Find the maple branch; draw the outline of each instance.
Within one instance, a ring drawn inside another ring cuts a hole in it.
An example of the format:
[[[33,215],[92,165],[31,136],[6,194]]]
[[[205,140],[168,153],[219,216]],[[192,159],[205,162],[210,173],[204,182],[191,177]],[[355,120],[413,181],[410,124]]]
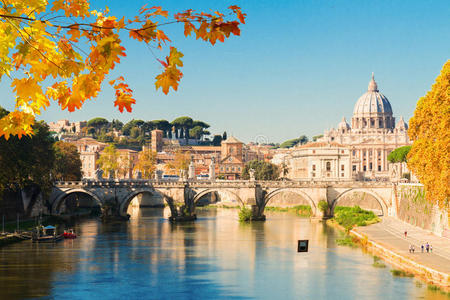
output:
[[[9,20],[7,18],[7,20],[11,25],[17,29],[19,34],[21,35],[23,40],[26,42],[34,49],[44,58],[61,70],[62,70],[60,66],[59,66],[51,60],[50,59],[46,57],[46,55],[41,52],[40,49],[37,48],[28,41],[29,40],[25,38],[21,32],[21,30],[23,30],[30,38],[30,39],[34,41],[33,37],[24,29],[22,29],[19,28],[13,23]]]

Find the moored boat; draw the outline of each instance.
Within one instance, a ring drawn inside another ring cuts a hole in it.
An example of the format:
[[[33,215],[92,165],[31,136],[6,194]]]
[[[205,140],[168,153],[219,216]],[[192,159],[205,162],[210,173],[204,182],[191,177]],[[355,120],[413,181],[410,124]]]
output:
[[[63,239],[63,234],[57,234],[56,231],[56,227],[50,225],[45,227],[41,226],[37,227],[33,232],[32,239],[33,242],[37,242],[41,243],[48,242],[54,242],[59,241]]]
[[[69,229],[68,231],[64,231],[63,236],[66,239],[75,239],[77,236],[73,229]]]

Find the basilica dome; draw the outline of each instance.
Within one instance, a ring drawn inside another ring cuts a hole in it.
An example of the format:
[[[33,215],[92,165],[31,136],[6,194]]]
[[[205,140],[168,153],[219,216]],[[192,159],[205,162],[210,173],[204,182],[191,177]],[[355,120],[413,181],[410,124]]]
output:
[[[369,81],[368,91],[361,96],[356,103],[354,109],[353,113],[355,117],[364,116],[379,116],[387,114],[388,115],[392,115],[392,109],[389,101],[383,94],[379,92],[377,84],[372,73],[372,78],[370,82]]]

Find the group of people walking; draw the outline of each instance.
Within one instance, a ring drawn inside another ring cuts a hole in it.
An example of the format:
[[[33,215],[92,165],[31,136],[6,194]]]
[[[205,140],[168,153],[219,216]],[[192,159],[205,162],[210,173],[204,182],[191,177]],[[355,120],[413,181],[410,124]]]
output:
[[[421,246],[421,251],[423,254],[425,249],[427,253],[431,253],[433,248],[432,247],[427,241],[425,245],[423,243]],[[413,244],[410,244],[409,248],[409,252],[412,253],[414,253],[415,252],[415,248]],[[405,229],[404,236],[405,234],[405,238],[407,238],[407,232]]]

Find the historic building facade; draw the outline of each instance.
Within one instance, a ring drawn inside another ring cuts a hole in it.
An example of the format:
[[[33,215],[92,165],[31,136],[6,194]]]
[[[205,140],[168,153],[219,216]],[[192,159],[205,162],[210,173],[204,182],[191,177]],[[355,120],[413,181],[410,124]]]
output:
[[[100,152],[107,146],[107,144],[99,142],[92,138],[84,138],[71,142],[71,143],[75,145],[80,155],[80,159],[82,163],[82,178],[95,178],[97,166],[97,161],[100,156]]]
[[[387,158],[390,152],[399,147],[412,144],[411,143],[407,134],[408,124],[401,118],[396,124],[390,101],[379,91],[373,75],[368,87],[368,91],[361,96],[356,103],[353,112],[353,116],[351,120],[351,126],[346,121],[344,117],[338,125],[338,128],[325,131],[324,136],[318,141],[329,142],[335,142],[348,147],[350,151],[352,176],[360,178],[389,178],[389,170]]]
[[[234,180],[239,179],[243,170],[245,163],[243,152],[243,143],[235,138],[232,136],[221,142],[221,158],[220,162],[219,175],[225,179]]]

